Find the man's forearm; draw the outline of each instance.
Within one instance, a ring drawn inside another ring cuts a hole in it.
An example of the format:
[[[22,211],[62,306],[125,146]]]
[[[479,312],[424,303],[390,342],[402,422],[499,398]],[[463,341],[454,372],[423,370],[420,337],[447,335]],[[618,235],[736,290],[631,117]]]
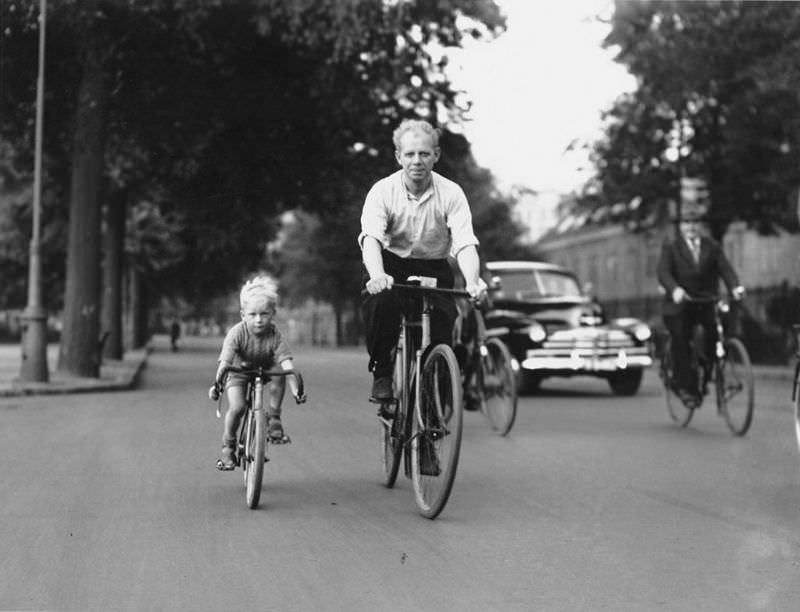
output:
[[[480,262],[477,250],[474,246],[467,246],[457,253],[456,259],[460,269],[464,277],[465,281],[468,285],[475,285],[478,283],[480,271]]]
[[[385,273],[383,265],[382,247],[378,241],[370,236],[364,238],[362,249],[362,260],[371,279],[378,277]]]

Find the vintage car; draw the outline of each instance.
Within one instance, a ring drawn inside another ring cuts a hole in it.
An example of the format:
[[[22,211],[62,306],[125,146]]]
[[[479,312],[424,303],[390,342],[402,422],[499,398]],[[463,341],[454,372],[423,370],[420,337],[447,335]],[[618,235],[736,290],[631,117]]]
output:
[[[491,289],[492,304],[485,317],[488,331],[504,340],[520,366],[520,391],[535,391],[543,379],[550,377],[593,376],[606,379],[616,395],[634,395],[640,387],[644,369],[653,363],[650,344],[651,330],[644,322],[633,318],[606,319],[600,304],[583,290],[576,276],[568,269],[552,264],[530,261],[493,261],[486,264],[486,280]]]

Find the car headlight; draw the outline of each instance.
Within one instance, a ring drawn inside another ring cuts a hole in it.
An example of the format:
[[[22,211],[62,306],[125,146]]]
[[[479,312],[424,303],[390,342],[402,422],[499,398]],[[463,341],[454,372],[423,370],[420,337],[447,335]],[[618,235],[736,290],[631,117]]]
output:
[[[545,339],[547,335],[545,330],[539,323],[533,322],[528,328],[528,337],[534,342],[541,342]]]
[[[646,341],[651,337],[652,333],[650,327],[644,324],[637,324],[634,329],[634,335],[636,339],[642,342]]]

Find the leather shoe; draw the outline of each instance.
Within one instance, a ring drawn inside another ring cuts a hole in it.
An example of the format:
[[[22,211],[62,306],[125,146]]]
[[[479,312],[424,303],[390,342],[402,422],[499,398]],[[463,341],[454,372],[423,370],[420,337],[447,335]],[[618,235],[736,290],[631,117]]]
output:
[[[695,395],[684,389],[680,389],[677,393],[679,397],[685,406],[690,409],[697,409],[700,404],[700,400]]]
[[[374,379],[372,390],[372,398],[376,400],[385,400],[393,398],[392,379],[390,376],[381,376]]]

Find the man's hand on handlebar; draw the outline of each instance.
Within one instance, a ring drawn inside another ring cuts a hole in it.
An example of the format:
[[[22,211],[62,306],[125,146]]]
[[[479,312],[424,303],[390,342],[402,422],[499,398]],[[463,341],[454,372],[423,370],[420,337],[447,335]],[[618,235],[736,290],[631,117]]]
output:
[[[679,304],[685,300],[687,296],[686,291],[682,287],[678,286],[672,292],[672,299],[674,303]]]
[[[466,284],[465,290],[469,295],[471,300],[478,302],[486,297],[488,288],[486,282],[481,278],[479,278],[476,284]]]
[[[366,284],[366,291],[371,294],[376,294],[389,289],[394,285],[394,278],[390,275],[384,273],[382,274],[370,279]]]
[[[732,296],[734,300],[738,301],[744,298],[745,292],[745,288],[740,285],[733,288],[732,292]]]

